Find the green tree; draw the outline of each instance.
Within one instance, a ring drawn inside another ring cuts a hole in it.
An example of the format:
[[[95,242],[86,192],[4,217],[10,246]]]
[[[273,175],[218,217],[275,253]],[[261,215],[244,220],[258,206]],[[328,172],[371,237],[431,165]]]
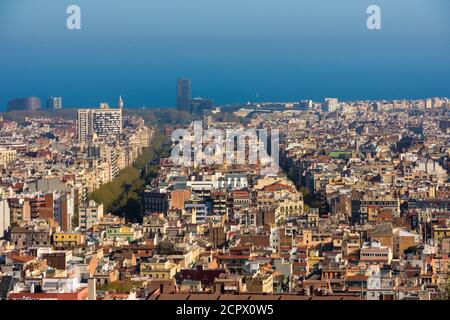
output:
[[[176,254],[177,252],[175,248],[175,245],[170,241],[163,241],[157,245],[156,250],[159,255],[169,255]]]
[[[152,140],[151,146],[145,150],[138,158],[132,166],[122,170],[115,180],[103,185],[88,197],[99,203],[103,203],[107,212],[122,216],[132,221],[141,221],[142,217],[141,207],[142,197],[145,187],[157,174],[157,166],[149,164],[155,159],[159,159],[161,154],[167,154],[167,149],[171,145],[167,143],[167,138],[157,131]]]

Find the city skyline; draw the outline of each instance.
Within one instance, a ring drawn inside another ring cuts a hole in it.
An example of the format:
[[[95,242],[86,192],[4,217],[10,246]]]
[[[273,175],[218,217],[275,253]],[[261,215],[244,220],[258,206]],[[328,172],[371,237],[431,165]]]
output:
[[[364,307],[365,301],[402,301],[392,305],[406,317],[405,311],[415,312],[415,301],[450,301],[450,29],[448,0],[150,0],[2,0],[0,6],[0,301],[112,301],[128,319],[141,307],[121,308],[120,301],[142,301],[144,308],[179,317],[220,318],[264,317],[277,319],[303,315],[305,306],[321,317],[348,318],[353,314],[340,312],[339,301]],[[393,314],[384,308],[377,308],[382,319]],[[317,305],[336,302],[336,307],[319,309]],[[46,313],[56,314],[52,304]]]
[[[414,98],[410,98],[402,97],[394,99],[341,99],[338,97],[331,98],[325,95],[323,99],[315,100],[310,99],[286,100],[267,100],[239,101],[234,103],[217,105],[219,107],[225,107],[228,105],[245,107],[249,105],[255,105],[276,104],[278,105],[309,102],[319,104],[326,105],[328,99],[336,99],[340,102],[350,103],[359,102],[378,102],[415,101],[424,101],[436,99],[449,99],[449,96],[430,96]],[[103,104],[108,106],[117,104],[117,96],[115,100],[111,99],[105,100],[101,100],[97,103],[89,104],[84,104],[77,106],[65,106],[61,108],[57,107],[50,107],[49,102],[53,99],[61,99],[64,97],[49,97],[45,98],[33,96],[18,98],[6,102],[13,104],[24,101],[31,100],[35,102],[37,98],[39,101],[39,108],[33,107],[33,111],[39,110],[76,109],[90,109],[101,108]],[[180,109],[175,101],[175,104],[167,106],[156,106],[152,107],[144,106],[137,106],[123,105],[122,109],[138,109],[142,108],[157,109],[174,109],[180,111],[186,111],[190,113],[194,113],[194,109]],[[198,100],[203,101],[212,101],[198,96],[190,99],[191,104]],[[119,98],[124,103],[123,96],[119,94]],[[0,109],[0,112],[8,112],[6,107],[4,111]],[[13,111],[24,111],[22,110],[10,110]]]

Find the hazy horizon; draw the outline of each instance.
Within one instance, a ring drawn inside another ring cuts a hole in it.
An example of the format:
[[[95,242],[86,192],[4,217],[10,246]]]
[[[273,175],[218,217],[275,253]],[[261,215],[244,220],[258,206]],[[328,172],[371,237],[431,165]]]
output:
[[[448,18],[450,3],[446,0],[346,0],[341,3],[331,0],[230,0],[226,1],[196,0],[131,0],[125,1],[89,0],[3,0],[0,7],[0,111],[5,110],[7,101],[28,96],[39,96],[43,105],[48,96],[62,96],[65,107],[96,106],[102,101],[114,106],[120,94],[124,97],[126,107],[169,107],[175,105],[176,78],[189,77],[192,81],[193,98],[199,96],[214,99],[217,104],[242,103],[249,101],[296,101],[304,99],[319,101],[326,97],[336,97],[343,100],[412,99],[450,95],[450,22]],[[382,8],[382,30],[370,31],[366,28],[366,8],[373,3]],[[82,30],[66,30],[66,8],[72,4],[80,5],[82,12]]]

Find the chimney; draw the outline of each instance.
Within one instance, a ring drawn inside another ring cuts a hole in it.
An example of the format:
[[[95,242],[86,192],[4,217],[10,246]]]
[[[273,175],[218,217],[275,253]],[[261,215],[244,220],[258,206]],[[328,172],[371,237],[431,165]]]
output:
[[[89,278],[88,281],[88,300],[93,300],[95,301],[97,297],[96,296],[96,282],[95,278]]]

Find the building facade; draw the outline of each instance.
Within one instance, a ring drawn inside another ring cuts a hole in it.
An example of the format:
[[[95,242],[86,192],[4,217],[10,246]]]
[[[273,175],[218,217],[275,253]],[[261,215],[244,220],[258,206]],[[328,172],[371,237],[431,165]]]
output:
[[[26,97],[28,98],[24,98],[13,100],[9,102],[8,103],[7,110],[8,112],[15,111],[28,111],[37,110],[41,109],[41,103],[39,98],[35,97]]]
[[[190,79],[178,79],[177,82],[177,110],[191,112],[191,101],[192,103],[191,94],[191,84]]]
[[[62,109],[62,97],[50,97],[46,102],[46,109]]]
[[[109,108],[107,104],[102,104],[100,109],[82,109],[78,110],[78,125],[77,136],[79,142],[87,142],[92,141],[94,135],[98,138],[103,138],[101,139],[117,137],[117,136],[122,133],[123,121],[122,108],[115,109]]]

